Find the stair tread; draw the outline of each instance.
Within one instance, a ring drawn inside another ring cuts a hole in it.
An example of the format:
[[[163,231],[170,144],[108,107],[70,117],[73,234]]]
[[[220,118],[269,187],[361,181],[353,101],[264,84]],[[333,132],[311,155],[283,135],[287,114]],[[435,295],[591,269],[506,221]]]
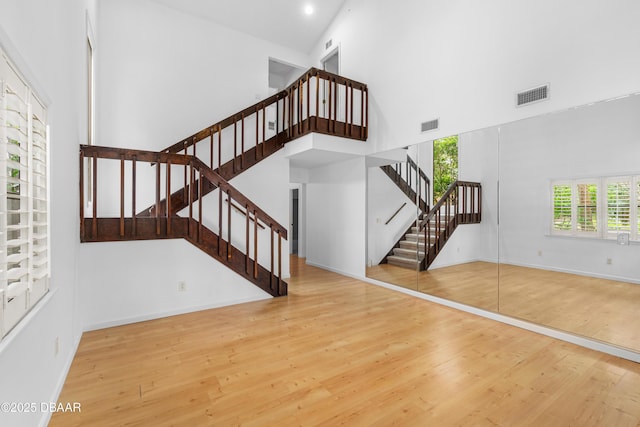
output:
[[[417,229],[419,228],[414,226],[410,228],[412,233],[416,233],[420,230]],[[430,229],[433,233],[436,229],[435,227],[431,227]],[[446,226],[441,226],[440,229],[444,229],[445,227]],[[423,230],[424,232],[424,229]]]
[[[388,256],[386,259],[389,264],[406,267],[405,266],[413,268],[417,268],[421,262],[422,260],[409,259],[401,257],[395,256]]]
[[[415,249],[419,244],[422,250],[425,246],[425,242],[418,243],[417,241],[403,240],[401,241],[400,242],[400,247],[403,248],[411,249],[411,248]]]
[[[419,234],[407,233],[404,240],[411,241],[415,241],[419,240],[423,242],[425,241],[425,235],[421,233],[422,234]],[[430,235],[432,238],[436,236],[436,234],[432,233]]]
[[[404,256],[404,257],[416,259],[417,258],[424,257],[425,254],[424,251],[418,251],[417,252],[415,248],[412,249],[408,248],[394,248],[393,251],[395,256]]]

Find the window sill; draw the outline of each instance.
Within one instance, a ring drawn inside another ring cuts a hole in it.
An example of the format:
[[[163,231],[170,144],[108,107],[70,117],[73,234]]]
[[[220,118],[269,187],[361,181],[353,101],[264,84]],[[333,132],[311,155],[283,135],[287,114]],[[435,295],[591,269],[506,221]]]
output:
[[[640,241],[636,240],[629,240],[629,244],[618,244],[617,238],[606,238],[594,236],[581,236],[571,235],[555,234],[545,233],[545,237],[564,239],[575,240],[584,240],[598,242],[608,243],[612,243],[621,246],[640,245]]]
[[[0,357],[4,351],[5,351],[24,329],[28,327],[35,317],[50,303],[57,291],[57,289],[50,289],[36,304],[13,328],[6,336],[1,339],[0,344]]]

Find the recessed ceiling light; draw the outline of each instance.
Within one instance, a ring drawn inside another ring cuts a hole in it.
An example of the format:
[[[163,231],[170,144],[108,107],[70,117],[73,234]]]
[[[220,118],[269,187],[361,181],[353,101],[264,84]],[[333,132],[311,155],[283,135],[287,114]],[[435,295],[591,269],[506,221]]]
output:
[[[306,5],[304,9],[305,14],[308,15],[312,15],[314,11],[314,9],[312,5]]]

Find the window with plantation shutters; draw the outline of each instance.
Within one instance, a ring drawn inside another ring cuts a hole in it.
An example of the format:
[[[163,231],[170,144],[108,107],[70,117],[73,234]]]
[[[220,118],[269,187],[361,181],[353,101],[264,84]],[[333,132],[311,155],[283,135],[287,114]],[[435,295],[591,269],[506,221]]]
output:
[[[635,231],[636,237],[640,237],[640,177],[636,177],[635,179],[635,183],[634,184],[636,201],[634,205],[636,209],[636,220],[633,222],[636,224]]]
[[[552,230],[553,234],[574,235],[584,236],[597,234],[599,221],[598,218],[598,187],[597,183],[586,181],[561,181],[552,183],[553,211],[553,219]]]
[[[0,331],[3,338],[42,297],[49,289],[49,245],[48,144],[45,108],[3,52],[0,50],[0,158],[2,163],[0,171]]]
[[[553,185],[553,230],[557,232],[570,232],[572,229],[572,188],[570,184],[561,183]]]
[[[631,207],[632,185],[631,178],[611,178],[606,180],[607,202],[607,232],[631,232]]]
[[[620,177],[602,177],[578,180],[553,181],[551,185],[552,199],[552,234],[616,239],[620,233],[629,234],[629,239],[633,241],[640,241],[640,175]]]
[[[595,183],[576,183],[576,218],[577,231],[583,233],[596,233],[598,230],[598,212],[597,208],[598,190],[598,185]]]

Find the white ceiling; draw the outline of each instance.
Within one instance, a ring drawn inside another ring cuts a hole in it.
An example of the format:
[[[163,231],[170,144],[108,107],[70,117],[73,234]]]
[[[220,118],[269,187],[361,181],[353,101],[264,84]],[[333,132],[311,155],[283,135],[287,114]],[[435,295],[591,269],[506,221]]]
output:
[[[307,53],[319,39],[347,0],[169,0],[151,0],[169,7],[216,23],[244,33]],[[306,5],[313,5],[314,13],[308,17],[303,11]]]

